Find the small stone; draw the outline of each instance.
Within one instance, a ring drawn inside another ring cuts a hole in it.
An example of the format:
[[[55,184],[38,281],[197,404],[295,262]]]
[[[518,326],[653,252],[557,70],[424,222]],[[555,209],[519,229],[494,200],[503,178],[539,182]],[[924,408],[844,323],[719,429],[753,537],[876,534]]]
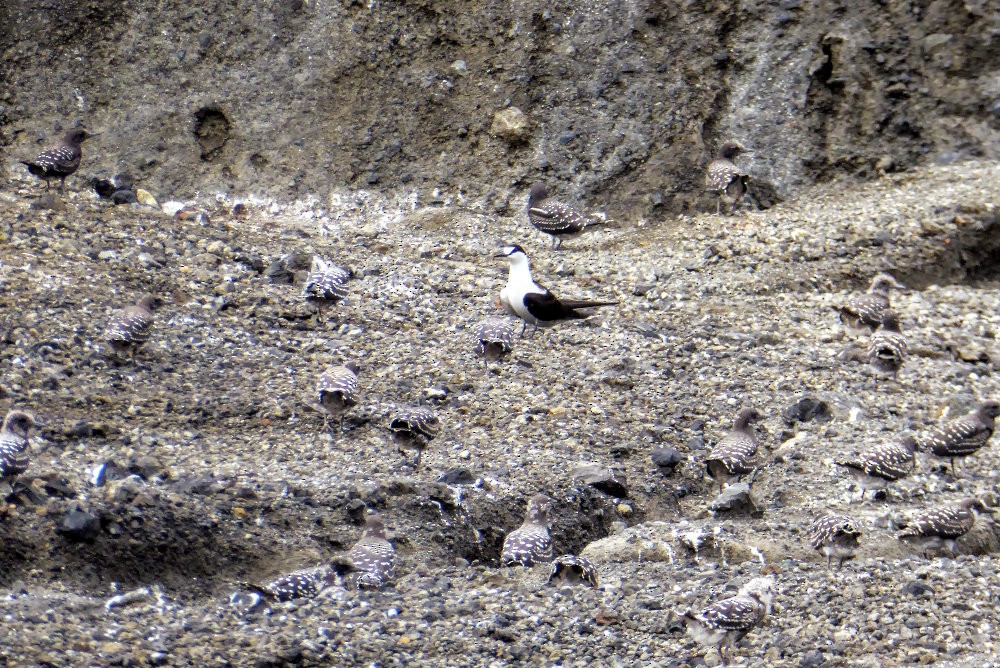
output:
[[[787,407],[783,413],[783,417],[786,422],[790,424],[797,422],[808,422],[814,420],[818,422],[826,422],[832,420],[832,412],[829,406],[823,401],[817,398],[811,397],[803,397],[793,404]]]
[[[159,204],[153,195],[146,190],[142,189],[137,189],[135,192],[135,196],[138,202],[146,206],[157,208],[159,208]]]
[[[617,498],[628,498],[627,484],[624,474],[595,464],[583,464],[576,467],[573,472],[574,479],[580,479],[586,484],[604,493]]]
[[[136,195],[131,189],[121,189],[115,191],[112,195],[111,200],[116,205],[122,205],[136,203],[138,202]]]
[[[437,482],[453,485],[464,485],[473,484],[477,479],[475,475],[467,469],[463,467],[455,467],[448,470],[437,479]]]
[[[528,117],[518,107],[511,107],[498,111],[495,115],[488,133],[499,137],[511,144],[519,144],[527,142],[530,137],[530,123]]]
[[[917,581],[913,581],[904,585],[902,589],[903,593],[915,596],[932,596],[934,592],[933,588],[929,585],[923,582]]]

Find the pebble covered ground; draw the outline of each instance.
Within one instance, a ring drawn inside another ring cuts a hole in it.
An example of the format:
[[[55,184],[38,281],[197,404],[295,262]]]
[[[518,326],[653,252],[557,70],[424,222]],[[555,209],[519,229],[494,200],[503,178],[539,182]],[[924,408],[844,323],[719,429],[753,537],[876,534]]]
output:
[[[871,184],[825,184],[769,211],[653,221],[613,221],[554,252],[518,209],[503,217],[448,198],[419,208],[359,195],[327,208],[200,201],[208,216],[174,216],[144,205],[109,207],[71,178],[64,198],[46,198],[25,178],[0,195],[1,407],[30,409],[47,425],[32,443],[33,463],[0,516],[0,662],[13,666],[677,666],[718,665],[719,656],[686,636],[678,612],[723,598],[756,574],[771,573],[778,583],[774,614],[736,647],[734,666],[988,666],[997,654],[1000,530],[988,519],[959,541],[957,556],[925,558],[893,538],[901,519],[934,503],[980,494],[996,504],[995,444],[964,461],[954,477],[945,463],[921,453],[917,471],[877,499],[865,498],[834,461],[870,444],[923,430],[999,394],[997,368],[1000,167],[975,161],[886,176]],[[528,251],[536,279],[566,298],[616,299],[619,305],[516,341],[512,355],[487,369],[472,353],[476,322],[496,312],[507,261],[493,257],[499,241],[517,241]],[[340,554],[357,539],[364,507],[381,512],[401,558],[395,584],[376,592],[330,588],[318,598],[247,610],[229,601],[242,582],[261,582]],[[897,382],[879,380],[855,356],[833,309],[886,269],[912,289],[893,297],[911,350]],[[538,492],[552,497],[555,553],[584,553],[600,566],[601,588],[547,586],[545,569],[497,568],[503,535],[520,524],[527,499]],[[761,411],[762,465],[752,482],[755,510],[710,510],[718,488],[704,474],[704,458],[743,405]],[[164,299],[152,338],[132,362],[110,357],[100,333],[111,314],[150,290]],[[804,536],[809,522],[826,509],[852,513],[865,529],[858,558],[831,572]],[[346,417],[344,431],[324,430],[312,388],[322,368],[359,361],[361,404]],[[393,410],[416,403],[435,408],[443,425],[417,470],[406,467],[387,436]],[[299,267],[314,252],[353,270],[349,299],[321,318],[302,300]],[[818,420],[790,410],[803,398],[819,411]]]

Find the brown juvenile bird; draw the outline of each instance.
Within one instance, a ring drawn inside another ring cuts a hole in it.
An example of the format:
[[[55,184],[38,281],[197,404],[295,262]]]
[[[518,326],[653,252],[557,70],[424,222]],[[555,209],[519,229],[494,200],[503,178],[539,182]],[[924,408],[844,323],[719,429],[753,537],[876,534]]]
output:
[[[953,476],[956,472],[955,459],[972,455],[985,445],[995,431],[995,418],[1000,417],[1000,401],[986,401],[971,413],[934,428],[919,439],[920,449],[929,450],[936,456],[950,459]]]
[[[747,152],[744,146],[734,141],[724,142],[719,149],[714,160],[710,162],[706,170],[705,177],[706,188],[710,191],[718,193],[719,197],[717,204],[717,215],[721,214],[721,207],[723,203],[730,206],[728,214],[734,213],[739,201],[746,193],[749,176],[743,173],[735,163],[736,158],[742,153]]]
[[[347,297],[347,282],[352,275],[348,270],[330,263],[318,256],[314,256],[311,269],[304,283],[304,296],[307,302],[316,305],[320,316],[324,314],[326,309],[335,305]]]
[[[524,521],[520,527],[510,532],[506,537],[503,544],[500,561],[502,566],[517,565],[528,567],[538,564],[551,562],[553,555],[553,549],[550,535],[548,515],[552,507],[552,501],[544,495],[536,495],[529,500]]]
[[[850,297],[843,306],[833,307],[839,312],[841,321],[848,333],[854,336],[870,335],[882,323],[884,315],[890,308],[889,294],[892,289],[905,290],[906,288],[889,274],[881,273],[873,277],[871,284],[867,293]]]
[[[772,607],[774,581],[771,576],[754,578],[745,584],[735,596],[721,600],[695,613],[689,609],[682,613],[689,632],[696,641],[704,645],[714,646],[719,653],[722,665],[727,665],[723,651],[726,644],[733,648],[750,630],[762,624],[771,611]]]
[[[385,527],[380,517],[376,515],[370,515],[367,519],[362,535],[350,551],[349,556],[355,574],[354,579],[355,585],[360,589],[370,589],[381,588],[395,576],[396,568],[396,551],[386,536]]]
[[[588,218],[563,202],[549,198],[546,186],[542,183],[537,182],[532,184],[530,188],[527,209],[529,220],[536,229],[551,236],[553,241],[552,250],[559,250],[564,239],[577,237],[588,228],[602,223]]]
[[[438,435],[440,428],[440,420],[432,410],[420,407],[403,408],[394,416],[389,425],[390,432],[399,452],[405,456],[406,450],[416,450],[417,454],[413,467],[419,468],[422,453],[432,439]]]
[[[829,514],[817,518],[809,527],[808,534],[813,548],[823,553],[827,558],[827,567],[829,571],[833,557],[838,559],[838,569],[842,567],[844,561],[853,559],[859,547],[859,539],[862,533],[860,524],[851,517],[844,515]]]
[[[944,546],[954,555],[955,549],[955,541],[973,528],[977,517],[980,513],[993,515],[995,510],[987,506],[979,498],[970,498],[954,504],[937,507],[914,517],[907,526],[898,536],[903,542],[915,544],[924,555],[931,550]]]
[[[37,426],[37,422],[31,414],[21,410],[11,410],[5,417],[0,435],[0,481],[11,482],[19,475],[26,471],[30,463],[29,437],[31,429]]]
[[[554,584],[585,584],[596,589],[599,585],[598,570],[595,564],[587,558],[574,555],[563,555],[552,561],[548,582]]]
[[[513,345],[514,329],[510,320],[504,318],[490,317],[479,323],[476,330],[477,344],[475,348],[476,354],[483,356],[488,373],[490,361],[499,361],[512,350]]]
[[[355,364],[350,362],[342,366],[330,368],[318,378],[316,388],[320,406],[326,414],[324,421],[324,428],[328,428],[328,421],[330,417],[339,417],[340,423],[340,430],[343,431],[343,425],[344,415],[357,404],[358,376],[359,367]]]
[[[82,157],[81,143],[87,139],[96,136],[100,133],[90,133],[80,128],[75,128],[65,133],[60,143],[41,152],[33,161],[20,161],[28,167],[28,171],[33,175],[44,180],[48,190],[50,180],[58,178],[61,182],[60,190],[64,190],[65,178],[77,171]]]
[[[124,308],[113,315],[105,330],[104,338],[117,354],[121,355],[127,352],[134,358],[137,351],[149,338],[154,321],[153,311],[157,302],[156,298],[152,295],[144,295],[135,305]]]
[[[881,326],[872,333],[868,349],[868,361],[877,376],[887,376],[895,380],[904,361],[907,350],[907,342],[900,330],[899,319],[896,313],[889,308],[883,314]]]
[[[889,443],[879,444],[859,453],[852,459],[836,462],[837,465],[847,468],[861,489],[860,501],[864,499],[865,492],[870,489],[886,489],[890,483],[898,481],[911,473],[915,465],[915,453],[919,446],[912,436],[902,436],[898,443]]]
[[[340,572],[328,565],[322,565],[289,573],[263,585],[243,584],[246,589],[254,592],[264,599],[284,602],[301,598],[313,598],[329,587],[340,584],[341,580]]]
[[[706,461],[707,472],[718,482],[720,493],[725,484],[733,483],[744,475],[752,472],[754,468],[754,458],[759,446],[751,424],[762,417],[754,409],[746,408],[739,412],[730,433],[717,443]]]

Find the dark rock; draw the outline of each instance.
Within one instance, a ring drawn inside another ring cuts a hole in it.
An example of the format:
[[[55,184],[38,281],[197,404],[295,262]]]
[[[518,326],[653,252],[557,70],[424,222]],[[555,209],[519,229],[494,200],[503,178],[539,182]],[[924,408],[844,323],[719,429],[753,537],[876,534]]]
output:
[[[57,528],[57,532],[69,540],[91,542],[99,536],[101,524],[100,520],[96,515],[78,508],[73,508],[64,515],[61,523]]]
[[[653,464],[666,472],[672,472],[677,465],[684,459],[679,451],[671,447],[659,447],[653,449],[650,454]]]
[[[932,596],[934,592],[933,588],[925,582],[917,581],[913,581],[904,585],[902,589],[903,593],[915,596]]]
[[[784,420],[790,424],[797,422],[807,422],[812,421],[825,422],[829,421],[833,418],[833,414],[828,404],[818,398],[810,397],[803,397],[793,404],[789,406],[784,410],[783,415]]]
[[[125,189],[119,189],[114,192],[111,197],[112,202],[116,205],[120,205],[136,203],[138,202],[137,197],[134,191]]]
[[[109,179],[95,178],[92,182],[94,189],[101,199],[110,199],[117,188],[114,182]]]
[[[437,479],[437,482],[453,485],[466,485],[475,483],[477,477],[470,471],[463,467],[455,467],[448,470]]]
[[[818,650],[814,650],[804,655],[798,664],[799,668],[821,668],[827,664],[824,658],[823,653]]]
[[[360,499],[355,498],[350,500],[345,507],[345,512],[352,523],[357,524],[362,524],[365,520],[367,508],[366,504]]]

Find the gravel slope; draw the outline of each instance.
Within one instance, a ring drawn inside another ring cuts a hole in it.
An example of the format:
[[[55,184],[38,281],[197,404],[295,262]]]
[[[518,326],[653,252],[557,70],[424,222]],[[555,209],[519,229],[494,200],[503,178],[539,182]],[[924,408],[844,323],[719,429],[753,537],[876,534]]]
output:
[[[3,407],[25,407],[48,421],[26,478],[33,490],[14,497],[1,521],[2,656],[8,665],[398,665],[698,665],[704,653],[682,631],[676,612],[715,601],[764,569],[779,582],[776,611],[736,652],[737,665],[868,666],[919,663],[982,667],[996,652],[999,530],[984,522],[959,543],[959,557],[928,560],[897,544],[892,528],[904,516],[938,501],[994,492],[999,473],[990,447],[965,461],[957,477],[923,455],[916,473],[892,488],[887,499],[852,502],[859,493],[832,461],[866,444],[924,428],[999,393],[994,375],[1000,303],[994,261],[1000,167],[972,162],[895,175],[865,186],[831,184],[773,210],[726,219],[709,216],[662,221],[616,221],[553,252],[521,216],[499,218],[457,201],[419,209],[362,195],[323,213],[252,204],[250,218],[236,219],[224,203],[205,204],[210,218],[180,220],[148,208],[107,208],[88,194],[69,192],[64,212],[40,209],[33,183],[0,195],[6,239],[0,249]],[[242,580],[258,582],[334,555],[357,539],[362,506],[382,512],[401,556],[396,586],[377,592],[330,590],[322,598],[245,614],[227,601]],[[500,239],[526,246],[537,278],[562,296],[619,300],[590,319],[518,339],[511,357],[487,374],[471,352],[474,324],[495,309],[507,266],[491,256]],[[898,382],[875,385],[868,367],[841,359],[849,345],[831,308],[887,268],[914,290],[894,298],[911,351]],[[556,552],[588,552],[601,567],[601,589],[544,587],[545,574],[495,568],[503,535],[520,523],[527,498],[540,491],[553,497]],[[715,490],[701,462],[743,404],[762,411],[763,466],[752,485],[760,513],[710,513]],[[350,300],[319,322],[295,286],[268,283],[264,271],[274,260],[292,252],[321,254],[354,270]],[[166,298],[153,338],[133,363],[111,361],[99,336],[111,312],[151,290]],[[310,395],[320,369],[352,358],[361,362],[362,401],[340,434],[325,432]],[[832,574],[803,538],[807,524],[825,508],[850,512],[867,527],[859,558]],[[404,466],[386,436],[393,408],[420,402],[436,407],[444,425],[418,472]],[[628,498],[617,499],[572,476],[576,466],[592,463],[627,480]],[[804,395],[826,402],[833,420],[789,423],[781,414]],[[89,541],[59,530],[76,508],[95,520]],[[684,460],[672,473],[660,471],[648,454],[660,446],[676,448]],[[699,530],[715,540],[695,555],[677,537]],[[150,593],[108,609],[109,597],[144,587]],[[457,468],[476,483],[459,486],[436,481]],[[93,467],[108,463],[104,485],[91,484]]]

